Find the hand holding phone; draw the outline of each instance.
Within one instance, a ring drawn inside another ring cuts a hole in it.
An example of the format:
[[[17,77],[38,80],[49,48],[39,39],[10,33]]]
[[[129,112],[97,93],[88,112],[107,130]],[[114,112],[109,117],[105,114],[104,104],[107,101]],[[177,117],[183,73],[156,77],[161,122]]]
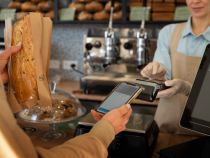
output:
[[[98,121],[102,119],[110,123],[114,129],[115,133],[116,134],[117,134],[122,131],[126,128],[126,125],[131,115],[132,111],[132,110],[129,104],[124,104],[126,105],[121,106],[118,108],[112,110],[104,115],[95,111],[96,110],[91,110],[91,113],[94,118],[94,119]]]
[[[140,85],[124,82],[122,83],[121,83],[116,87],[112,90],[112,91],[108,96],[96,110],[96,111],[104,114],[108,112],[113,109],[117,108],[125,104],[129,103],[141,93],[143,89],[142,88]]]

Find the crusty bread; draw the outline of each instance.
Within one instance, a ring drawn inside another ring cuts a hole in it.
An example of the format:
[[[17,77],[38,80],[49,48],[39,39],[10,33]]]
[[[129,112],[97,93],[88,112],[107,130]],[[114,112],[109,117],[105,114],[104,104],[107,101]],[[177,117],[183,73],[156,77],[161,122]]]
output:
[[[53,10],[50,11],[44,14],[45,17],[50,17],[48,18],[54,19],[54,15],[55,17],[54,12]]]
[[[97,12],[93,15],[93,19],[98,21],[107,20],[109,19],[109,15],[104,9],[103,11]]]
[[[32,32],[31,27],[30,20],[29,16],[25,16],[24,18],[16,22],[13,28],[12,43],[12,45],[16,45],[21,42],[22,44],[22,49],[11,57],[11,67],[10,74],[11,76],[10,81],[14,91],[14,93],[18,102],[23,105],[26,103],[33,103],[37,101],[38,97],[38,91],[36,77],[36,70],[35,61],[33,53],[34,53],[34,49],[32,39]]]
[[[21,11],[31,12],[35,12],[37,9],[37,5],[29,1],[27,1],[21,4]]]
[[[53,9],[53,2],[51,1],[43,1],[39,3],[38,2],[37,8],[38,6],[38,10],[44,12],[48,12]]]
[[[71,8],[72,8],[79,12],[84,11],[85,7],[86,6],[82,3],[77,2],[73,2],[69,4],[68,7]]]
[[[121,10],[121,3],[116,1],[114,4],[114,12]],[[111,8],[111,1],[107,2],[105,6],[105,10],[108,12],[110,12]]]
[[[122,18],[122,11],[117,11],[119,12],[114,12],[113,15],[113,20],[116,21],[123,19]]]
[[[83,11],[79,13],[77,18],[79,21],[92,20],[92,14],[85,11]]]
[[[20,2],[12,1],[10,2],[9,2],[8,6],[9,8],[13,8],[19,10],[21,7],[21,3]]]
[[[104,7],[101,3],[96,1],[92,1],[92,2],[86,4],[85,6],[85,10],[88,12],[97,12],[102,11]]]

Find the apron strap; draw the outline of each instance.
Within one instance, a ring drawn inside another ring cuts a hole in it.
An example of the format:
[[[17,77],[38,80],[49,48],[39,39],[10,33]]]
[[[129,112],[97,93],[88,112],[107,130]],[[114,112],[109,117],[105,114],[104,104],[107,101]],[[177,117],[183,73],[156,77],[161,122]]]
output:
[[[172,65],[171,63],[172,73],[172,78],[174,78],[174,66],[173,68],[174,64],[175,54],[177,51],[178,46],[180,38],[181,38],[182,32],[186,24],[187,23],[178,23],[180,24],[176,24],[176,25],[172,34],[172,35],[169,46],[170,58]]]
[[[182,34],[182,32],[186,24],[187,23],[179,23],[178,25],[177,23],[172,34],[172,37],[171,38],[169,47],[171,55],[174,53],[172,52],[177,52],[176,49],[177,51],[178,44]]]

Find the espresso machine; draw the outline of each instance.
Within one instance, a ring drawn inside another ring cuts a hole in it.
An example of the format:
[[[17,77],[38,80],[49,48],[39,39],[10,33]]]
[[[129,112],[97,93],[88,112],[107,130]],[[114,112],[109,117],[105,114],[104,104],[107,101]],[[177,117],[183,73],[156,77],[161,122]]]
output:
[[[145,22],[146,21],[142,20],[140,29],[131,29],[125,28],[121,29],[113,28],[113,19],[112,21],[113,13],[113,6],[111,6],[110,17],[108,28],[104,29],[94,28],[96,29],[89,29],[87,33],[84,37],[84,75],[81,79],[81,89],[83,89],[85,93],[108,93],[120,82],[126,81],[133,82],[139,77],[139,70],[148,63],[149,59],[148,55],[149,45],[149,40],[147,32],[145,28]],[[114,5],[112,1],[111,5]]]

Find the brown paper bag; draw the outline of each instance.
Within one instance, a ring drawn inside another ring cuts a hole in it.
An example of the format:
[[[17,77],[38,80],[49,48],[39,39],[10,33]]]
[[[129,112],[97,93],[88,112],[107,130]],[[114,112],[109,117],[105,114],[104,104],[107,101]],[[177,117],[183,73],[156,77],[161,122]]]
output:
[[[11,60],[10,79],[11,80],[8,93],[8,99],[12,108],[13,112],[17,112],[25,108],[30,108],[37,104],[43,107],[50,107],[52,106],[50,90],[48,84],[47,75],[50,53],[50,44],[52,28],[52,22],[48,19],[43,17],[38,13],[31,13],[22,20],[28,25],[23,25],[22,35],[22,39],[18,39],[22,41],[22,51],[30,46],[31,53],[29,58],[25,58],[24,54],[21,51],[14,55]],[[20,68],[26,68],[25,70],[18,72],[15,68],[15,62],[21,62],[22,64]],[[13,36],[12,45],[16,45],[18,41],[14,38],[17,33],[14,28],[13,32]],[[28,95],[26,94],[32,94],[32,96],[27,96],[25,101],[21,97],[22,94]],[[32,72],[28,71],[26,67],[29,67],[34,68]],[[18,60],[15,60],[16,57],[19,56]],[[18,74],[21,78],[16,78]],[[19,83],[22,87],[18,87]],[[18,94],[21,94],[19,97],[18,99]],[[29,59],[32,62],[28,62]],[[26,36],[29,35],[31,36]],[[29,93],[32,92],[34,93]]]
[[[41,51],[43,50],[43,51],[50,47],[49,46],[45,47],[46,44],[50,44],[49,42],[49,38],[52,35],[48,36],[47,34],[52,32],[52,28],[50,32],[45,32],[48,26],[45,27],[44,25],[47,24],[47,20],[46,23],[44,19],[41,15],[41,14],[34,13],[30,13],[29,17],[30,16],[32,31],[33,42],[36,49],[34,49],[34,55],[36,63],[37,82],[38,88],[38,93],[39,97],[38,104],[42,106],[52,107],[50,106],[52,106],[51,97],[51,96],[48,83],[47,76],[46,77],[47,72],[45,64],[49,62],[47,61],[43,62],[43,59],[49,60],[49,58],[43,58],[44,56],[40,53],[45,53]],[[49,51],[46,56],[47,57],[49,57]],[[41,30],[43,31],[41,33],[40,29]],[[46,38],[43,37],[47,36],[46,37]],[[48,41],[43,41],[46,40]]]
[[[50,62],[51,48],[52,28],[52,22],[50,18],[46,17],[44,17],[43,20],[43,31],[42,44],[42,48],[41,53],[43,61],[41,62],[43,62],[44,72],[46,72],[46,77],[48,77],[49,63]]]

